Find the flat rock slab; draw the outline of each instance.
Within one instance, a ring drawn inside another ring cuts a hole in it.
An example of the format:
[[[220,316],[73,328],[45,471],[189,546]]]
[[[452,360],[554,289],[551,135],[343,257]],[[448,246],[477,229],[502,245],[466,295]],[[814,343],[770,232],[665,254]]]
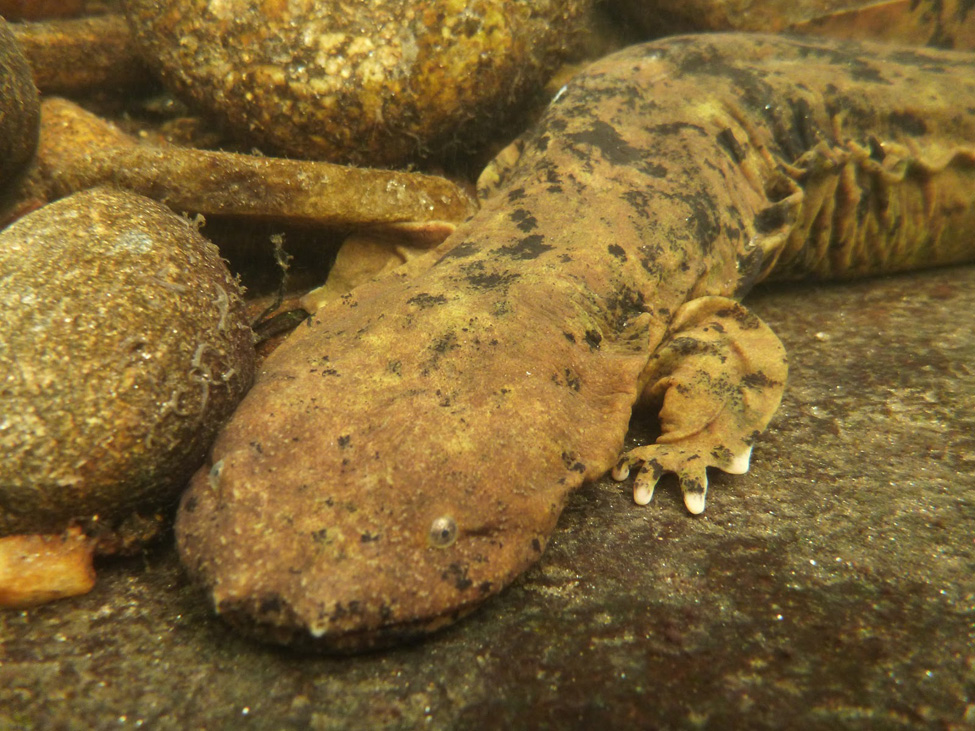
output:
[[[91,595],[23,612],[0,613],[0,728],[247,728],[511,728],[653,727],[674,728],[972,728],[975,714],[975,267],[864,282],[781,288],[749,297],[750,307],[776,330],[791,352],[791,381],[783,406],[757,446],[748,477],[715,476],[704,516],[687,516],[675,484],[662,484],[649,507],[634,506],[627,486],[604,479],[573,496],[542,562],[470,618],[415,646],[357,657],[310,657],[252,643],[210,616],[204,598],[187,583],[168,544],[139,559],[106,564]]]

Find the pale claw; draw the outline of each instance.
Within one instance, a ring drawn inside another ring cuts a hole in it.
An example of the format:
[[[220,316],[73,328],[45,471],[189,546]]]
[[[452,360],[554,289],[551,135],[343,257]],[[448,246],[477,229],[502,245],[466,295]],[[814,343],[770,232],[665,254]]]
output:
[[[636,504],[645,505],[651,502],[658,481],[667,472],[676,474],[679,480],[686,508],[691,513],[696,515],[704,512],[708,483],[706,469],[708,465],[695,453],[665,445],[650,445],[645,447],[634,449],[622,456],[612,471],[613,478],[619,481],[627,479],[633,465],[641,465],[633,485],[633,499]],[[749,451],[730,462],[733,468],[744,471],[748,464]],[[729,466],[723,463],[721,467]]]
[[[697,457],[692,457],[691,460],[698,460],[690,464],[685,464],[684,469],[677,471],[686,508],[691,514],[698,515],[704,512],[705,506],[705,501],[708,485],[706,467]]]
[[[687,509],[691,514],[698,515],[703,513],[705,509],[706,489],[706,483],[704,489],[699,491],[683,491],[684,502]]]
[[[634,502],[638,505],[646,505],[650,503],[652,499],[656,485],[655,481],[651,482],[649,481],[645,483],[635,483],[633,489],[633,496]]]
[[[612,469],[611,474],[612,478],[617,481],[623,481],[629,476],[630,468],[630,464],[625,454]]]
[[[726,473],[739,475],[747,473],[749,469],[752,450],[752,446],[750,444],[745,451],[733,458],[730,464],[722,468]]]

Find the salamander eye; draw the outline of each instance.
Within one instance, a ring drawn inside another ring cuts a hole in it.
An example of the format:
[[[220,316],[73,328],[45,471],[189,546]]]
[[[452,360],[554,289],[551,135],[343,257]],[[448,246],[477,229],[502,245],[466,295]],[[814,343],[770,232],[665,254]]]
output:
[[[431,545],[437,548],[446,548],[452,545],[457,538],[458,530],[455,520],[450,515],[444,515],[433,520],[429,528],[428,539]]]

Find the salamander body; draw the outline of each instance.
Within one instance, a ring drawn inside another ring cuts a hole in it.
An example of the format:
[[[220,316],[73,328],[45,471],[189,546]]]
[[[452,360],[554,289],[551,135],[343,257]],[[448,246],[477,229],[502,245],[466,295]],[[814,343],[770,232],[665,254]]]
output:
[[[663,472],[677,473],[690,511],[703,511],[707,466],[739,473],[747,469],[751,446],[778,406],[786,375],[785,353],[772,332],[737,301],[766,276],[848,276],[969,260],[975,256],[969,233],[975,229],[975,76],[970,55],[750,35],[677,37],[630,48],[596,63],[561,91],[539,124],[502,154],[484,177],[496,186],[480,211],[434,252],[383,283],[367,285],[311,317],[271,357],[183,499],[177,523],[179,553],[191,575],[207,589],[219,614],[248,633],[273,641],[344,650],[380,645],[432,631],[480,605],[540,557],[569,492],[615,467],[619,479],[638,466],[634,497],[645,503]],[[640,402],[660,404],[661,438],[620,457],[632,409]]]

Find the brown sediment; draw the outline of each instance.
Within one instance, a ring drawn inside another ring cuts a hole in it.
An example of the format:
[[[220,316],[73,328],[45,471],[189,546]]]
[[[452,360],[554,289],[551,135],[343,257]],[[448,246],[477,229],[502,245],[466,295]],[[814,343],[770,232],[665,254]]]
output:
[[[175,210],[322,225],[408,225],[419,236],[433,228],[452,229],[452,223],[465,219],[475,208],[474,202],[460,187],[445,179],[428,175],[340,166],[333,164],[208,151],[172,146],[144,145],[98,117],[65,100],[52,98],[43,103],[41,141],[38,154],[37,181],[51,198],[102,184],[110,184],[157,199]]]
[[[151,84],[151,76],[137,54],[132,35],[123,16],[115,14],[75,19],[13,24],[12,30],[31,66],[37,87],[44,93],[78,94],[98,89],[126,89]]]

